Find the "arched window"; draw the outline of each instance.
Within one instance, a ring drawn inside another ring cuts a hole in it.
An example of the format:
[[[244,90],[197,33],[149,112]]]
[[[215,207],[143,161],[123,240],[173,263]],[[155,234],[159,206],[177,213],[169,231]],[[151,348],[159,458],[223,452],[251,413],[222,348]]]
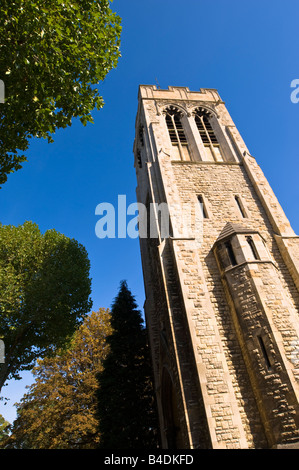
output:
[[[173,107],[168,107],[165,113],[166,122],[170,138],[173,148],[173,157],[176,159],[186,160],[190,160],[190,156],[187,139],[185,133],[182,123],[181,119],[181,115],[177,108]]]
[[[223,161],[218,140],[213,129],[211,125],[210,120],[209,112],[203,109],[198,109],[195,113],[195,120],[201,139],[206,151],[208,159],[218,161]]]

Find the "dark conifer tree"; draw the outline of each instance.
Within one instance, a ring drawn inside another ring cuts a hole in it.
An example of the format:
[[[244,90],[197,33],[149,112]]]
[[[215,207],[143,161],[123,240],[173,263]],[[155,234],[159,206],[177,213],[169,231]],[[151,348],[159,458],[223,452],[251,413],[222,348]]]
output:
[[[103,363],[104,369],[98,376],[99,387],[98,392],[98,413],[101,448],[108,449],[152,449],[157,448],[158,433],[157,428],[157,421],[154,394],[151,377],[151,365],[147,343],[146,331],[143,325],[143,321],[134,299],[125,281],[121,281],[119,292],[113,303],[111,311],[111,323],[113,334],[106,339],[110,347],[110,351]]]

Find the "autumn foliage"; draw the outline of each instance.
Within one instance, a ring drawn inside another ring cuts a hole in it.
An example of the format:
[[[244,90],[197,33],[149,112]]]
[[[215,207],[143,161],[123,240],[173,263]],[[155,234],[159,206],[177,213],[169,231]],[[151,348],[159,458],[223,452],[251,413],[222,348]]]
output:
[[[91,449],[97,447],[100,439],[96,414],[97,406],[96,395],[97,383],[96,376],[103,368],[103,360],[107,354],[107,347],[106,338],[111,332],[109,311],[105,309],[100,309],[88,316],[75,334],[69,350],[60,352],[57,356],[40,360],[33,371],[35,382],[30,387],[28,392],[23,398],[17,409],[17,418],[13,425],[11,438],[5,444],[6,448],[55,449]]]

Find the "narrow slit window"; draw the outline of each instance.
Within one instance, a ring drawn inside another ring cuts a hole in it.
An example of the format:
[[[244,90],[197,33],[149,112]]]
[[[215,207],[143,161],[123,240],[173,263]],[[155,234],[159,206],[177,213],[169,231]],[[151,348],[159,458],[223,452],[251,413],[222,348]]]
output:
[[[236,195],[235,198],[236,203],[243,218],[246,218],[247,216],[242,203],[240,197]]]
[[[232,266],[236,266],[237,264],[236,258],[230,241],[229,241],[225,243],[225,245],[230,262]]]
[[[271,364],[267,350],[263,340],[262,336],[258,335],[257,337],[259,342],[260,348],[262,352],[266,365],[268,370],[271,369]]]
[[[202,210],[203,219],[204,218],[208,218],[208,216],[207,212],[203,198],[203,196],[201,195],[198,196],[198,201]]]
[[[259,260],[260,258],[259,256],[253,240],[251,236],[247,236],[246,239],[247,242],[251,250],[252,254],[254,258],[254,259]]]

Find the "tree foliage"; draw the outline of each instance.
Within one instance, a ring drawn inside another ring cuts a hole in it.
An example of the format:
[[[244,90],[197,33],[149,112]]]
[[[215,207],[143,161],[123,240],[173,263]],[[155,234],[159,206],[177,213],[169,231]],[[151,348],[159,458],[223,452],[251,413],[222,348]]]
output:
[[[96,85],[103,80],[109,71],[116,66],[120,55],[119,49],[121,28],[120,18],[110,9],[110,0],[2,0],[0,4],[0,79],[5,83],[5,103],[0,105],[0,185],[6,181],[8,173],[18,170],[26,159],[22,152],[26,151],[31,137],[47,138],[49,142],[53,141],[52,134],[58,129],[70,126],[73,118],[78,117],[84,125],[93,121],[91,111],[95,108],[100,109],[103,105],[103,100]]]
[[[42,234],[37,225],[30,222],[26,222],[18,227],[0,225],[0,338],[5,342],[5,363],[0,365],[0,390],[7,378],[18,378],[18,371],[31,369],[37,358],[43,357],[52,353],[58,348],[62,347],[71,336],[86,314],[91,308],[92,304],[90,299],[91,283],[89,276],[90,264],[85,248],[75,240],[67,237],[53,230],[49,230]]]
[[[102,370],[103,360],[107,353],[106,337],[111,333],[110,318],[109,310],[101,309],[86,317],[83,323],[75,333],[69,349],[60,351],[56,356],[38,361],[38,365],[34,369],[35,382],[29,387],[29,391],[23,398],[17,409],[17,418],[13,424],[11,437],[2,443],[4,448],[57,449],[89,449],[96,448],[100,438],[98,430],[96,392],[97,386],[96,373]]]
[[[106,449],[144,449],[157,447],[157,421],[149,353],[147,345],[147,338],[140,311],[136,309],[137,305],[125,281],[122,281],[118,294],[112,306],[111,313],[111,324],[113,331],[107,340],[110,347],[109,352],[103,364],[103,371],[98,374],[99,387],[97,396],[98,400],[99,428],[101,436],[100,447]]]
[[[0,415],[0,448],[1,446],[1,442],[8,438],[9,433],[8,429],[10,425],[11,424],[7,422],[1,414]]]

